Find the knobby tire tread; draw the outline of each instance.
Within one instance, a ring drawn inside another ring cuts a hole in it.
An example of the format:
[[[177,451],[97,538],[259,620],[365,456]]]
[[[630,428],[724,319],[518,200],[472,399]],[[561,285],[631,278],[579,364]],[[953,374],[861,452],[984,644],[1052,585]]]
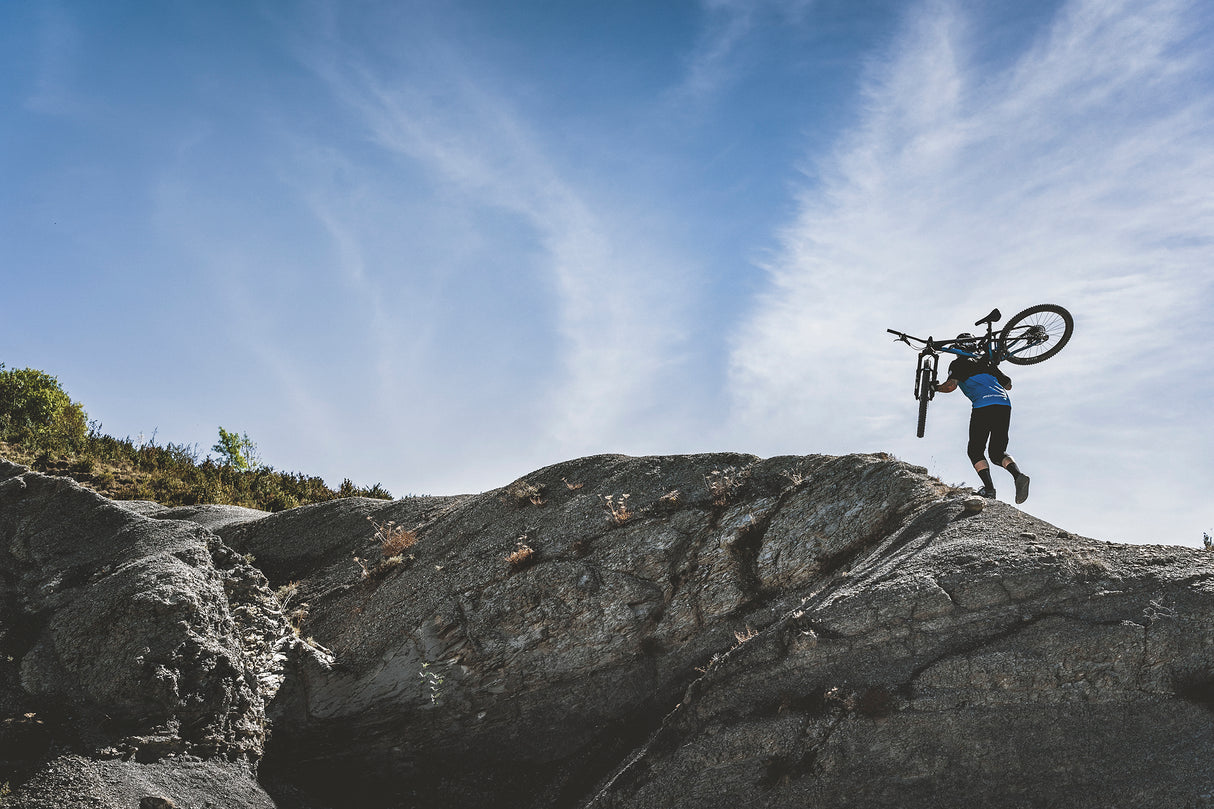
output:
[[[1073,333],[1074,327],[1073,317],[1065,308],[1054,304],[1040,304],[1026,309],[1018,313],[1008,321],[998,339],[998,353],[1010,363],[1016,365],[1028,365],[1040,363],[1058,354],[1065,346]],[[1008,354],[1008,345],[1014,330],[1020,326],[1021,322],[1041,313],[1051,313],[1061,318],[1064,328],[1063,332],[1045,352],[1032,356],[1016,356]]]
[[[917,437],[922,438],[925,434],[926,417],[928,407],[931,397],[933,384],[932,373],[929,368],[921,368],[920,373],[919,396],[919,404],[917,428]]]

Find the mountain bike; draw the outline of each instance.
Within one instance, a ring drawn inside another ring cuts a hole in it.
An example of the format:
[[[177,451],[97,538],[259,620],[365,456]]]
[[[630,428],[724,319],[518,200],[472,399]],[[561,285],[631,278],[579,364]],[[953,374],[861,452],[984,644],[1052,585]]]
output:
[[[1029,365],[1042,362],[1058,354],[1070,339],[1074,329],[1073,318],[1067,310],[1055,304],[1040,304],[1026,309],[1013,316],[997,335],[993,325],[1002,318],[997,308],[973,325],[986,327],[985,336],[936,341],[933,337],[919,338],[891,329],[887,329],[897,340],[917,349],[922,344],[916,366],[914,395],[919,404],[917,437],[924,437],[928,404],[934,398],[940,353],[949,353],[961,357],[985,361],[996,367],[1004,361],[1017,365]]]

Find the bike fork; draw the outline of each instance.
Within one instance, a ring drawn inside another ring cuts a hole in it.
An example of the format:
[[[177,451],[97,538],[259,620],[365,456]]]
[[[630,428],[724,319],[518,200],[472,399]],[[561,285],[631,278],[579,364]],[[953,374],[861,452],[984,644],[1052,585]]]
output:
[[[917,401],[924,392],[921,389],[921,382],[924,381],[923,369],[930,369],[930,386],[926,393],[929,400],[934,398],[939,358],[938,354],[925,351],[920,354],[915,373],[915,383],[914,396]]]

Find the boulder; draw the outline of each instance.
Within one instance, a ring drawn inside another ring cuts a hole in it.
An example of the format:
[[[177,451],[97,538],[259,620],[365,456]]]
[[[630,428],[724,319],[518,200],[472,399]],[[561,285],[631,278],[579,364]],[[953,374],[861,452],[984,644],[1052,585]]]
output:
[[[335,667],[306,664],[293,674],[273,707],[276,731],[265,770],[287,781],[308,780],[318,792],[353,775],[388,802],[435,806],[569,806],[645,738],[705,666],[741,634],[769,625],[806,587],[812,587],[949,491],[923,471],[880,455],[767,459],[735,454],[664,457],[597,456],[549,467],[493,492],[465,498],[319,504],[308,513],[278,515],[221,532],[230,544],[263,560],[271,550],[279,578],[294,577],[310,613],[300,632],[335,653]],[[367,518],[407,526],[418,538],[406,557],[392,565],[379,558]],[[365,573],[352,559],[375,560]],[[308,528],[318,520],[328,527],[321,533]]]
[[[211,506],[182,509],[116,505],[72,483],[0,463],[0,773],[10,772],[15,806],[182,807],[484,807],[530,809],[633,807],[1098,807],[1214,806],[1214,554],[1194,548],[1110,544],[1074,536],[997,500],[974,512],[961,491],[887,455],[758,457],[721,453],[662,457],[595,456],[546,467],[492,492],[464,496],[337,500],[274,514]]]
[[[267,729],[265,708],[281,681],[286,653],[294,638],[264,577],[206,529],[188,522],[150,518],[113,503],[65,478],[47,477],[0,460],[0,766],[21,784],[7,806],[65,805],[62,784],[72,784],[74,805],[121,805],[106,800],[113,783],[130,779],[137,770],[172,794],[174,777],[163,763],[175,759],[208,762],[211,769],[235,768],[231,777],[265,806],[268,800],[252,778],[252,764],[262,756]]]
[[[973,518],[951,501],[929,507],[911,526],[881,542],[799,606],[721,657],[691,686],[646,744],[602,785],[586,809],[749,805],[857,807],[1140,807],[1213,805],[1214,697],[1214,555],[1194,549],[1116,545],[1075,538],[994,501]]]

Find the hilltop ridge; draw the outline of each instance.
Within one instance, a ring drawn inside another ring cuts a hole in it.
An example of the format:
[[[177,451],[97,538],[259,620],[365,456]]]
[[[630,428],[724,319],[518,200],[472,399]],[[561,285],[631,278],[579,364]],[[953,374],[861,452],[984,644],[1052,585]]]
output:
[[[1207,764],[1214,750],[1214,554],[1184,547],[1119,545],[1077,537],[997,501],[976,512],[964,504],[969,495],[887,455],[760,457],[718,453],[659,457],[594,456],[556,464],[486,494],[395,500],[344,498],[273,513],[230,507],[114,503],[69,481],[0,462],[0,770],[10,770],[14,807],[54,806],[66,793],[99,806],[133,806],[142,800],[291,809],[349,806],[501,807],[860,806],[1206,806],[1214,790]]]

